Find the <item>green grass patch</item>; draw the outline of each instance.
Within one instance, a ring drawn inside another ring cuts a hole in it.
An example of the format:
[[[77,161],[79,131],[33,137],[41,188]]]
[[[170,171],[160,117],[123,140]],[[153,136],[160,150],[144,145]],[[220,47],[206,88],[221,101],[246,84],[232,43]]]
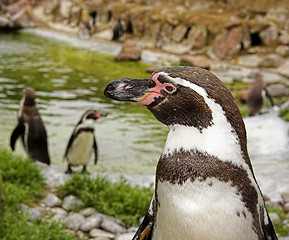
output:
[[[71,179],[58,189],[61,197],[72,194],[78,197],[83,201],[84,207],[94,207],[99,212],[110,215],[122,220],[126,225],[128,227],[134,225],[138,226],[139,222],[139,218],[145,215],[151,200],[153,192],[152,188],[138,187],[132,187],[127,183],[125,179],[121,179],[119,183],[112,183],[104,177],[98,177],[95,179],[90,179],[89,176],[74,174]]]
[[[279,114],[280,117],[287,121],[289,121],[289,109],[284,109],[280,111]]]
[[[7,240],[27,240],[25,239],[34,240],[42,239],[45,240],[61,240],[76,239],[64,231],[64,226],[54,222],[50,223],[41,222],[37,223],[37,222],[28,223],[28,216],[21,213],[18,209],[19,203],[24,203],[30,205],[38,201],[42,197],[44,196],[43,192],[45,188],[44,180],[39,170],[31,160],[17,156],[5,149],[0,149],[0,167],[3,179],[3,193],[5,198],[5,202],[0,202],[0,239]]]
[[[289,227],[288,223],[286,224],[284,224],[284,221],[288,220],[288,216],[286,219],[286,214],[283,210],[275,208],[268,206],[267,205],[267,209],[269,213],[275,213],[279,216],[280,220],[279,222],[274,222],[273,220],[273,223],[275,231],[278,235],[279,236],[283,237],[284,236],[288,236],[289,232]]]

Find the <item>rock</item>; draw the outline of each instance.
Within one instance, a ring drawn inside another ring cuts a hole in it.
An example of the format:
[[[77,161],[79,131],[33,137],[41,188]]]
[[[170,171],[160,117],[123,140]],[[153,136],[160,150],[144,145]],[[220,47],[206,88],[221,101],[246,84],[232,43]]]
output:
[[[82,201],[78,199],[74,196],[72,195],[68,195],[70,196],[66,196],[63,200],[62,204],[62,208],[63,208],[68,211],[71,211],[75,209],[81,205],[82,203]]]
[[[48,207],[57,207],[61,206],[61,199],[59,199],[56,195],[49,193],[45,198],[43,201],[44,204]]]
[[[89,233],[89,235],[90,237],[99,239],[99,238],[103,239],[107,238],[108,239],[114,239],[114,237],[115,235],[111,233],[98,229],[92,229]]]
[[[289,100],[287,101],[281,105],[280,110],[289,109]],[[286,202],[285,199],[284,202]],[[287,202],[289,202],[288,200]],[[284,198],[283,197],[283,199],[284,199]]]
[[[29,209],[28,205],[21,203],[20,205],[19,203],[18,210],[21,211],[23,213],[27,213]]]
[[[81,240],[88,239],[85,235],[85,233],[83,233],[83,232],[79,230],[79,232],[78,230],[75,234],[75,238],[76,237],[79,239],[83,239]]]
[[[96,210],[95,209],[90,207],[91,208],[85,208],[79,211],[79,213],[86,217],[90,216],[95,213],[96,213]]]
[[[164,50],[166,52],[179,55],[184,54],[188,52],[189,52],[190,48],[189,46],[185,46],[181,44],[177,44],[171,43],[170,44],[166,44],[161,47],[163,51]]]
[[[289,236],[287,237],[280,237],[277,239],[282,240],[289,240]]]
[[[93,215],[85,219],[85,221],[81,224],[80,229],[81,230],[84,232],[88,232],[92,230],[94,228],[99,228],[102,221],[102,217],[99,215]]]
[[[289,46],[285,45],[280,45],[276,47],[275,52],[280,55],[284,57],[288,57],[289,55]]]
[[[190,49],[200,49],[206,46],[207,40],[207,30],[205,27],[201,26],[194,26],[196,25],[192,26],[189,32],[187,37],[186,44],[190,46]]]
[[[68,229],[77,230],[79,229],[81,225],[85,220],[84,216],[78,213],[71,213],[65,220],[66,226]]]
[[[209,58],[205,56],[202,55],[196,56],[185,55],[181,57],[180,61],[180,65],[185,66],[194,66],[203,68],[207,68],[207,70],[210,66],[211,62]]]
[[[236,16],[232,16],[228,19],[230,20],[225,24],[225,28],[229,29],[230,28],[238,26],[242,24],[241,20],[237,17]]]
[[[116,236],[114,240],[131,240],[135,234],[136,233],[131,232],[129,233],[119,234],[121,235]]]
[[[70,16],[70,13],[72,5],[73,4],[72,1],[67,0],[64,0],[60,1],[60,3],[59,12],[62,19],[69,20]]]
[[[8,27],[10,22],[8,18],[4,16],[0,16],[0,27]]]
[[[261,67],[272,68],[279,67],[283,62],[283,58],[278,54],[269,54],[265,56],[260,62],[258,66]]]
[[[122,49],[120,53],[115,57],[115,61],[139,61],[141,58],[141,51],[139,47],[138,47],[133,43],[129,41],[125,41],[122,47]]]
[[[278,70],[277,68],[278,72],[281,76],[285,76],[285,77],[289,78],[289,59],[286,59],[284,63],[279,67],[278,66]]]
[[[281,35],[279,38],[279,42],[284,45],[289,45],[289,34],[283,34],[285,35]]]
[[[109,232],[114,233],[122,233],[126,232],[126,228],[110,218],[104,218],[100,225],[101,229],[102,229]]]
[[[269,213],[270,218],[273,223],[276,223],[280,222],[280,218],[277,213],[273,212],[271,213]]]
[[[267,87],[267,90],[272,97],[280,97],[289,96],[289,89],[288,89],[282,84],[272,84]]]
[[[51,220],[60,222],[64,222],[64,221],[68,215],[68,214],[64,209],[57,207],[53,208],[51,208],[51,211],[53,215],[52,214]]]
[[[283,192],[285,193],[281,193],[283,194],[281,195],[284,202],[284,203],[288,203],[289,201],[289,192]]]
[[[263,44],[267,46],[270,46],[277,43],[278,35],[278,30],[276,26],[272,25],[267,28],[261,31],[259,35],[260,38]]]
[[[38,209],[40,208],[35,207],[37,208],[32,208],[28,209],[27,213],[30,215],[29,220],[32,221],[37,221],[37,222],[41,220],[41,215],[42,215],[40,210]]]
[[[248,55],[240,56],[238,59],[238,64],[246,67],[258,67],[262,59],[261,57],[255,54],[252,54]]]
[[[240,51],[241,47],[242,32],[242,28],[240,27],[236,27],[226,31],[218,36],[216,38],[213,44],[213,51],[216,56],[222,59],[229,58],[230,58],[235,54]]]
[[[187,27],[185,25],[181,24],[179,25],[173,30],[171,38],[172,40],[178,43],[178,42],[182,42],[181,41],[184,37],[187,31]]]
[[[157,66],[153,67],[150,67],[146,69],[147,74],[148,73],[152,73],[162,68],[161,66]]]
[[[268,22],[272,22],[277,25],[280,29],[286,29],[286,24],[288,24],[289,15],[289,11],[288,8],[269,8],[265,16],[265,20]]]

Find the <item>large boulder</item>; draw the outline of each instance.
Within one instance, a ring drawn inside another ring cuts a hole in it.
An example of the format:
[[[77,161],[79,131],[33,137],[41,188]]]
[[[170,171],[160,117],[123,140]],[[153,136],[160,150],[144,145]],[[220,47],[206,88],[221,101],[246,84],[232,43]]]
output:
[[[141,58],[141,49],[135,44],[130,41],[125,41],[123,44],[121,52],[115,57],[115,61],[139,61]]]

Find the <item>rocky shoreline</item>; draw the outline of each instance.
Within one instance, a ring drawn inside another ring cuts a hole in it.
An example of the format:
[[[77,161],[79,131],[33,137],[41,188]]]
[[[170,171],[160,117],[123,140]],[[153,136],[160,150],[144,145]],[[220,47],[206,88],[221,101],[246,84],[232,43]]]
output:
[[[37,166],[40,168],[41,172],[44,177],[49,189],[47,194],[36,206],[30,207],[24,204],[20,204],[19,209],[22,212],[29,215],[29,221],[46,221],[47,223],[54,221],[64,224],[68,232],[79,239],[96,240],[131,240],[137,229],[134,227],[127,229],[122,221],[113,217],[98,212],[93,208],[78,209],[81,204],[83,202],[72,195],[65,196],[62,200],[58,197],[55,188],[63,184],[70,179],[70,175],[64,174],[64,168],[56,166],[49,166],[36,162]],[[283,202],[273,202],[266,198],[266,205],[282,210],[287,213],[285,220],[283,220],[282,224],[289,225],[289,192],[282,194]],[[123,175],[133,186],[135,184],[144,186],[148,184],[148,179],[143,179],[143,182],[140,181],[136,183],[135,178],[130,179],[129,175]],[[276,213],[270,213],[271,220],[275,223],[280,223],[281,219]],[[109,181],[117,181],[121,175],[118,174],[107,175]],[[289,236],[287,237],[278,238],[281,240],[288,240]],[[155,176],[147,176],[152,182]],[[90,176],[92,177],[96,177],[95,173]]]

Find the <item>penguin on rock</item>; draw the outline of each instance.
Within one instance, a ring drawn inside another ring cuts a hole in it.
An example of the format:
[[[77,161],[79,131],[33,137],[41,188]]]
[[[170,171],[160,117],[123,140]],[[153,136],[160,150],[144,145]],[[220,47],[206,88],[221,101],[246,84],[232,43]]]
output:
[[[28,155],[31,159],[39,161],[50,165],[50,159],[48,149],[47,133],[44,124],[42,120],[35,102],[35,93],[33,89],[28,87],[23,90],[23,97],[21,101],[18,113],[18,123],[15,129],[14,129],[10,138],[10,145],[12,150],[15,151],[15,145],[17,138],[21,137],[22,142],[25,149]]]
[[[231,93],[217,77],[205,69],[181,66],[165,68],[155,71],[149,79],[133,79],[127,78],[115,80],[107,85],[104,95],[115,100],[136,102],[144,106],[152,112],[157,119],[168,126],[169,131],[163,152],[158,163],[156,173],[155,193],[152,199],[148,212],[132,240],[270,240],[277,240],[276,235],[265,206],[263,197],[255,178],[247,150],[246,130],[238,107]]]
[[[64,157],[68,163],[68,167],[65,173],[71,174],[72,172],[71,166],[76,166],[83,165],[83,173],[87,172],[86,168],[89,161],[92,155],[92,152],[94,152],[94,163],[97,164],[98,154],[98,149],[96,139],[94,133],[94,126],[95,120],[101,117],[100,112],[96,110],[90,109],[85,112],[82,116],[80,120],[75,127],[68,143],[65,153]]]

